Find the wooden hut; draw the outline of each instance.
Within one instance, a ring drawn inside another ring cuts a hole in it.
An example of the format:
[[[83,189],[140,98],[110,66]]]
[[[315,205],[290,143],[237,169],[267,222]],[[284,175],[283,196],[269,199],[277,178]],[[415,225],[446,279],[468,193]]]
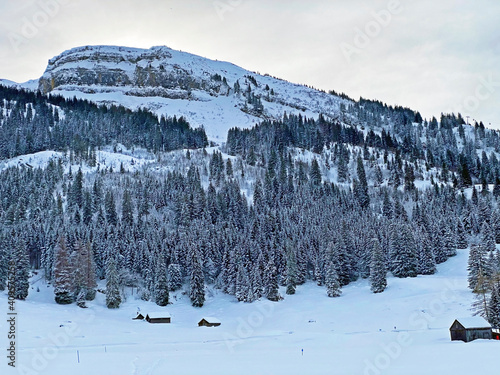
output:
[[[141,313],[137,313],[137,316],[134,318],[131,319],[135,320],[144,320],[145,318]]]
[[[451,339],[452,341],[459,340],[466,342],[469,342],[478,339],[492,339],[492,327],[484,318],[480,317],[470,317],[466,318],[456,319],[450,328]]]
[[[153,313],[155,312],[151,313],[148,313],[145,318],[149,323],[171,323],[171,315],[165,312],[161,312]]]
[[[218,319],[211,317],[204,317],[199,321],[198,326],[213,327],[220,326],[221,324],[221,323]]]

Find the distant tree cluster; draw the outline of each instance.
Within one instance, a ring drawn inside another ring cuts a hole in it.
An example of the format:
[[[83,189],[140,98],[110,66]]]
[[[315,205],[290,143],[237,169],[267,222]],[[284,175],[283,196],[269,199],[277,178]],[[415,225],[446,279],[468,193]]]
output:
[[[207,138],[203,129],[192,129],[184,118],[160,118],[145,110],[131,111],[123,107],[109,106],[98,106],[87,101],[74,99],[66,99],[55,96],[47,97],[37,94],[0,86],[0,122],[2,129],[0,133],[0,158],[8,158],[45,150],[70,151],[78,158],[95,163],[95,152],[102,147],[118,142],[129,148],[142,147],[155,152],[163,152],[183,148],[198,148],[207,146]]]

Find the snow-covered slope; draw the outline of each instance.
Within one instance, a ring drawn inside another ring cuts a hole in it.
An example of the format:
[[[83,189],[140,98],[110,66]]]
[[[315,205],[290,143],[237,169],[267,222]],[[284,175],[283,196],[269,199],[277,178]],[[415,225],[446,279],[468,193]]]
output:
[[[38,79],[32,80],[27,81],[23,83],[18,83],[8,80],[4,79],[0,79],[0,85],[17,88],[18,89],[24,89],[28,90],[35,91],[37,90],[39,85],[39,80]]]
[[[39,81],[39,89],[44,93],[52,92],[63,96],[84,98],[95,102],[120,104],[132,109],[140,107],[147,108],[158,114],[185,116],[194,127],[204,126],[210,139],[224,141],[228,129],[235,126],[242,127],[249,127],[265,118],[279,118],[285,113],[301,113],[306,116],[317,116],[320,112],[331,118],[337,116],[342,98],[300,85],[290,83],[270,76],[253,73],[227,62],[215,61],[198,56],[164,47],[153,47],[149,49],[143,49],[109,46],[86,46],[68,50],[50,60],[45,72]],[[256,109],[250,101],[251,96],[262,102],[263,108]],[[235,86],[237,81],[240,87],[240,93]]]
[[[483,374],[495,374],[500,341],[451,342],[448,329],[456,318],[470,316],[471,292],[467,288],[467,250],[460,250],[457,256],[438,266],[438,274],[410,279],[388,278],[388,290],[380,294],[371,294],[367,281],[360,281],[345,287],[341,298],[327,298],[324,289],[310,283],[298,287],[297,293],[277,303],[263,300],[250,304],[235,302],[233,297],[209,289],[207,302],[201,310],[190,305],[189,298],[181,292],[172,297],[173,303],[164,308],[140,300],[128,289],[129,298],[117,311],[105,308],[105,297],[101,292],[86,310],[73,305],[63,306],[54,304],[52,286],[47,286],[40,274],[34,277],[27,301],[16,301],[18,316],[18,367],[14,372],[5,366],[1,373],[48,374],[52,375],[73,374],[211,374],[322,374],[399,375],[444,374],[469,375],[477,372],[478,366]],[[139,308],[144,315],[149,311],[167,311],[172,317],[172,324],[153,324],[132,320]],[[204,316],[214,316],[223,323],[215,328],[198,327],[197,322]],[[1,306],[8,306],[5,292],[0,295]],[[5,320],[1,320],[0,327],[6,333]]]

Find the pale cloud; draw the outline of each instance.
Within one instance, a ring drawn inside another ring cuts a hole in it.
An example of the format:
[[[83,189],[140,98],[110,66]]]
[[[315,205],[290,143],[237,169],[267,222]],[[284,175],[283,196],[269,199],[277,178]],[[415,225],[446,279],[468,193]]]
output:
[[[48,59],[72,47],[90,44],[110,44],[149,48],[154,45],[163,45],[215,59],[230,61],[246,68],[323,89],[344,92],[356,99],[360,96],[381,100],[390,104],[407,106],[420,111],[424,117],[437,116],[444,111],[457,111],[500,128],[500,41],[499,37],[500,2],[491,0],[442,0],[438,2],[429,0],[400,0],[397,12],[390,12],[390,19],[384,18],[399,0],[174,0],[169,1],[147,0],[20,0],[0,3],[0,77],[20,81],[39,77],[45,68]],[[355,45],[359,31],[370,34],[368,42],[360,48]],[[355,46],[357,52],[346,58],[345,45]],[[23,36],[23,31],[33,31],[28,37],[16,41],[15,36]],[[34,30],[29,30],[29,24],[34,25]],[[51,8],[46,4],[56,4]]]

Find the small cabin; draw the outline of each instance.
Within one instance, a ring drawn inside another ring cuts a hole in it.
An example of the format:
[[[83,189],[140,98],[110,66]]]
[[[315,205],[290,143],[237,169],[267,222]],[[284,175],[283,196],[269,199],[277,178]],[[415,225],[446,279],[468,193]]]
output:
[[[131,319],[135,320],[144,320],[145,318],[141,313],[137,313],[137,316],[134,318]]]
[[[492,327],[484,318],[480,317],[470,317],[466,318],[456,319],[450,328],[451,339],[452,341],[459,340],[466,342],[469,342],[478,339],[492,339]]]
[[[144,319],[150,323],[171,323],[171,318],[170,314],[163,312],[160,312],[156,313],[148,313]]]
[[[208,327],[213,327],[220,326],[221,324],[221,323],[218,319],[211,317],[205,317],[200,320],[198,324],[199,327],[203,326]]]

